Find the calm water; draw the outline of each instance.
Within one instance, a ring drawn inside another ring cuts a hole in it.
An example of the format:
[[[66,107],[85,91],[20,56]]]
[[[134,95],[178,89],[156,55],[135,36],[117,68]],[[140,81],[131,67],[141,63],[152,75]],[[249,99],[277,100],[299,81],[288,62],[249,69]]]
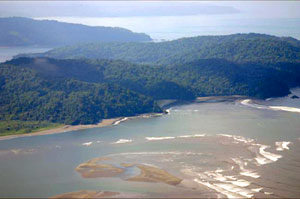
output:
[[[148,118],[141,118],[127,121],[114,126],[77,131],[53,135],[27,137],[0,141],[0,197],[49,197],[57,194],[85,189],[115,191],[126,193],[138,193],[150,197],[172,197],[176,196],[213,197],[300,197],[300,113],[295,112],[268,110],[267,106],[291,106],[300,108],[300,99],[293,99],[286,97],[258,103],[267,108],[257,108],[244,105],[239,101],[211,103],[196,103],[172,107],[169,114],[158,117]],[[110,178],[83,179],[74,169],[80,164],[90,159],[104,156],[110,156],[114,164],[127,163],[151,164],[166,170],[172,174],[183,179],[181,184],[174,186],[161,183],[129,182],[120,177]],[[291,142],[287,148],[280,149],[274,144],[282,141]],[[131,140],[131,142],[120,144],[113,143],[121,139]],[[300,96],[300,88],[292,91]],[[88,146],[82,144],[90,142]]]
[[[48,48],[30,47],[0,47],[0,63],[4,62],[13,58],[13,56],[23,53],[40,53],[45,52],[51,49],[52,48]]]
[[[204,35],[223,35],[239,33],[248,33],[252,32],[265,34],[269,34],[277,36],[289,36],[300,39],[300,18],[262,18],[244,13],[238,13],[240,14],[220,15],[204,15],[182,16],[172,16],[150,17],[105,17],[99,18],[93,17],[58,17],[38,18],[41,19],[51,19],[66,22],[83,24],[93,26],[109,26],[126,28],[135,32],[141,32],[149,34],[153,39],[158,40],[164,39],[169,40],[185,37]]]

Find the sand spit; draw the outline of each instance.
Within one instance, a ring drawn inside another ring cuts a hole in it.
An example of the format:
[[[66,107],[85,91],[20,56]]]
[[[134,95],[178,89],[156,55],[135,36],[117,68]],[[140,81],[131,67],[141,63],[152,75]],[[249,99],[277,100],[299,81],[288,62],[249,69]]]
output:
[[[128,120],[128,117],[124,117],[124,118],[118,120],[113,123],[113,125],[117,125],[120,124],[120,123],[125,121]]]
[[[101,122],[97,124],[85,125],[77,125],[71,126],[73,125],[67,125],[62,127],[51,129],[33,133],[24,134],[18,135],[14,135],[4,136],[0,137],[0,141],[3,140],[11,139],[15,138],[33,136],[49,135],[52,134],[63,133],[73,131],[85,129],[94,128],[104,127],[107,126],[112,125],[117,121],[121,119],[119,118],[115,118],[113,119],[105,119],[101,121]]]
[[[112,123],[112,125],[117,125],[126,121],[128,121],[134,119],[142,118],[145,119],[154,117],[158,117],[164,115],[164,113],[145,113],[147,114],[142,114],[135,116],[126,117],[120,118]]]
[[[108,160],[108,158],[95,158],[93,159],[88,161],[88,162],[80,164],[75,170],[80,173],[83,178],[88,178],[107,177],[114,177],[124,172],[124,169],[116,167],[112,165],[108,164],[100,164],[99,162],[101,161]]]
[[[126,181],[149,182],[159,182],[171,185],[176,185],[180,183],[182,179],[176,177],[164,170],[152,165],[144,164],[121,163],[120,162],[120,166],[115,164],[103,163],[99,163],[102,161],[108,161],[112,159],[106,157],[102,158],[95,158],[85,163],[80,164],[75,170],[80,173],[83,178],[87,178],[110,177],[120,177],[125,172],[127,168],[134,167],[138,168],[141,172],[135,176],[131,176],[126,179]]]
[[[105,198],[114,197],[120,194],[118,192],[102,191],[96,191],[86,190],[83,190],[75,192],[70,192],[54,196],[50,198]]]
[[[139,165],[136,165],[141,171],[140,175],[127,179],[127,181],[132,181],[151,182],[158,182],[165,183],[171,185],[175,185],[179,184],[182,180],[183,179],[180,179],[159,168],[147,165],[137,164]]]

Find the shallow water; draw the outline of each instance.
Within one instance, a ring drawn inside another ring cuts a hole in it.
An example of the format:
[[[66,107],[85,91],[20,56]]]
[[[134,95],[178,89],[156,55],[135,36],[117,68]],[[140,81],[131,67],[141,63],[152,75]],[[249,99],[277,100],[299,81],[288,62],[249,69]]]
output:
[[[197,103],[172,107],[169,114],[159,117],[134,119],[109,127],[82,130],[52,135],[26,137],[0,141],[0,197],[48,197],[63,193],[85,189],[114,191],[143,194],[147,197],[218,197],[299,197],[300,177],[300,113],[268,109],[262,109],[245,105],[238,101],[231,102],[205,103]],[[125,181],[126,176],[139,173],[136,169],[129,170],[121,177],[84,179],[74,170],[78,165],[91,159],[108,155],[114,164],[126,163],[147,164],[155,166],[165,170],[183,180],[181,184],[174,186],[162,183],[137,182]],[[300,108],[300,99],[293,99],[287,97],[253,102],[265,106],[284,106]],[[300,89],[294,89],[294,93],[300,96]]]

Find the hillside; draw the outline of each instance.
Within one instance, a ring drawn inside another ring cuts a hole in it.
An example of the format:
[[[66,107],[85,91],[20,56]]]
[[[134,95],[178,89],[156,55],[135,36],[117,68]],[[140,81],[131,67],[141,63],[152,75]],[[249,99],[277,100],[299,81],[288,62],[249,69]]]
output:
[[[47,77],[42,75],[34,69],[30,67],[25,67],[8,64],[0,64],[0,95],[5,97],[0,97],[0,120],[42,121],[46,121],[54,123],[73,124],[87,124],[96,123],[105,118],[110,118],[124,116],[131,116],[143,113],[156,112],[162,112],[154,101],[150,98],[114,84],[98,83],[91,83],[77,80],[73,78]]]
[[[36,20],[28,18],[16,17],[11,17],[9,18],[0,18],[0,46],[53,46],[72,45],[81,43],[92,42],[142,42],[151,41],[150,36],[142,33],[134,33],[129,30],[121,28],[103,27],[95,27],[83,25],[67,23],[64,23],[52,20]]]
[[[202,36],[189,38],[185,38],[172,41],[157,43],[138,43],[134,42],[124,43],[94,43],[77,45],[58,48],[42,54],[26,55],[29,56],[44,56],[61,59],[68,58],[110,59],[120,60],[124,60],[136,63],[159,64],[177,64],[191,62],[201,59],[224,59],[239,63],[254,62],[267,63],[290,62],[300,62],[300,41],[287,37],[278,37],[267,35],[250,33],[252,34],[238,34],[223,36]]]
[[[19,57],[0,65],[0,94],[7,97],[0,99],[0,127],[2,121],[25,121],[32,126],[46,126],[60,124],[88,124],[95,123],[104,118],[136,115],[136,114],[163,111],[156,105],[156,100],[163,99],[192,100],[199,96],[241,95],[263,99],[287,95],[290,88],[300,85],[299,41],[291,38],[281,38],[272,36],[255,34],[237,34],[228,36],[214,36],[187,38],[168,42],[156,43],[119,43],[85,44],[55,49],[43,54],[32,54],[27,57]],[[45,124],[46,120],[52,124]],[[37,124],[33,122],[42,122]]]
[[[19,58],[6,62],[6,64],[28,68],[35,71],[41,77],[48,79],[73,79],[78,81],[92,83],[111,84],[118,85],[122,87],[155,99],[171,99],[190,100],[198,96],[225,95],[243,95],[260,98],[265,98],[285,95],[289,93],[289,88],[295,86],[300,85],[300,64],[296,63],[278,63],[272,66],[259,63],[249,63],[241,64],[221,59],[203,59],[183,64],[165,65],[151,65],[135,64],[119,60],[102,60],[72,59],[58,60],[50,58]]]

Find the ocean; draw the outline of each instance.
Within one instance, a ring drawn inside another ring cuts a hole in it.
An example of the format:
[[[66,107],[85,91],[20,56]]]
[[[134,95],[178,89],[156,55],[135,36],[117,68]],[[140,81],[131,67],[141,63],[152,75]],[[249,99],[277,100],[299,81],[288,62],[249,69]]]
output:
[[[203,15],[181,16],[165,16],[143,17],[63,17],[58,17],[36,18],[37,19],[48,19],[57,20],[63,22],[76,23],[93,26],[99,26],[120,27],[128,29],[135,32],[140,32],[148,34],[156,41],[168,40],[172,40],[184,37],[188,37],[206,35],[225,35],[239,33],[255,33],[268,34],[278,36],[289,36],[300,40],[300,18],[261,18],[245,13],[236,13],[238,14],[222,15]]]

